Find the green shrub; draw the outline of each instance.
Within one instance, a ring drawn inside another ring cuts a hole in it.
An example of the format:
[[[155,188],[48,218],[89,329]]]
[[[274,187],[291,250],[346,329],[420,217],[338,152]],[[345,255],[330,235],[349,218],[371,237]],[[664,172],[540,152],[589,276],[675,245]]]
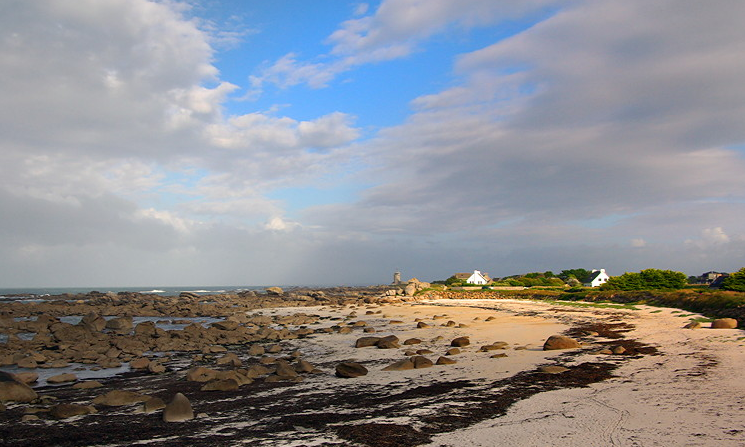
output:
[[[745,267],[736,272],[724,279],[721,284],[721,289],[725,290],[734,291],[745,292]]]
[[[601,290],[622,290],[626,291],[639,290],[663,290],[680,289],[685,287],[687,283],[687,278],[685,274],[668,270],[651,269],[647,269],[636,273],[627,272],[620,276],[611,277],[606,283],[601,286]]]

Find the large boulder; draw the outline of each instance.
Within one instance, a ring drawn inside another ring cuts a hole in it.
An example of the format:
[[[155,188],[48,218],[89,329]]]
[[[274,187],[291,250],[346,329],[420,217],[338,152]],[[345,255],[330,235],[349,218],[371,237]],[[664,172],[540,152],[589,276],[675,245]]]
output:
[[[578,348],[581,347],[579,342],[569,337],[560,335],[552,335],[544,342],[543,350],[557,350]]]
[[[21,402],[29,402],[35,400],[38,396],[36,392],[27,385],[19,381],[11,374],[6,372],[0,371],[0,402],[10,401]]]
[[[278,296],[283,294],[284,293],[282,288],[278,287],[270,287],[266,289],[266,293],[269,295]]]
[[[194,419],[194,413],[189,400],[186,396],[181,393],[177,393],[172,400],[165,407],[163,413],[163,420],[166,422],[179,422]]]
[[[362,365],[358,363],[352,362],[343,362],[336,365],[336,376],[343,378],[353,378],[363,376],[367,374],[368,370]]]
[[[736,319],[730,318],[721,318],[713,320],[711,324],[711,328],[718,329],[733,329],[737,328],[738,323]]]

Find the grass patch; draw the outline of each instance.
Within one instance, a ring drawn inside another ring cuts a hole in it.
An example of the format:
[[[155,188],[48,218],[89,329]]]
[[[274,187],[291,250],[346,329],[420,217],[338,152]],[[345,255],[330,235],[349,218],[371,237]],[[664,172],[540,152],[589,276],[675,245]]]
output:
[[[628,303],[622,304],[602,302],[583,302],[571,301],[549,300],[540,300],[555,305],[559,305],[572,307],[587,308],[602,308],[619,309],[640,310],[633,305]]]
[[[691,321],[694,321],[702,323],[709,323],[713,321],[714,320],[713,318],[705,317],[693,317],[695,318],[690,318]]]

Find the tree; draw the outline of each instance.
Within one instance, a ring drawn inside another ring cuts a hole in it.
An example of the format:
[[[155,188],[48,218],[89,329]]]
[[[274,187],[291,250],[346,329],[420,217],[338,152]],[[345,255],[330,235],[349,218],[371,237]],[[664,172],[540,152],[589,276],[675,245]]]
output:
[[[738,271],[734,273],[722,281],[721,286],[722,290],[727,290],[745,292],[745,266]]]
[[[687,280],[686,274],[669,270],[650,269],[646,269],[636,273],[627,272],[620,276],[612,277],[600,288],[611,290],[636,290],[659,289],[679,289],[685,287]]]
[[[590,270],[579,268],[581,269],[571,269],[563,270],[559,273],[558,277],[565,281],[565,282],[569,280],[569,278],[573,277],[581,283],[585,282],[591,274]]]
[[[465,282],[463,280],[459,279],[454,275],[445,280],[445,284],[449,286],[460,286],[464,285]]]

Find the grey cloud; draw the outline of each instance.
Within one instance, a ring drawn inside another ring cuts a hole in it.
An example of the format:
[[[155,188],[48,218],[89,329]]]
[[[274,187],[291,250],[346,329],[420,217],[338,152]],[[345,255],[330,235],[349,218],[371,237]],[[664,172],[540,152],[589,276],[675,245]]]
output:
[[[704,6],[698,3],[628,1],[624,2],[579,2],[521,34],[460,58],[458,69],[465,79],[463,85],[413,101],[418,108],[406,124],[384,131],[365,148],[377,163],[369,178],[379,185],[364,192],[358,204],[309,210],[307,220],[329,228],[378,234],[419,235],[450,234],[470,240],[465,234],[480,235],[495,250],[536,269],[556,267],[560,260],[573,259],[587,268],[612,258],[616,269],[669,265],[690,270],[714,259],[715,253],[684,242],[706,228],[738,225],[745,186],[745,159],[736,147],[745,142],[745,129],[737,119],[745,114],[745,63],[738,57],[745,38],[736,10],[744,7],[727,2]],[[728,250],[720,247],[722,263],[735,268],[737,243],[733,239]],[[709,215],[701,204],[710,201],[725,202]],[[632,247],[630,240],[644,237],[647,248]],[[679,209],[687,210],[688,225],[677,221]],[[591,228],[592,222],[607,220],[606,226]],[[523,70],[517,75],[511,73],[514,66]]]

